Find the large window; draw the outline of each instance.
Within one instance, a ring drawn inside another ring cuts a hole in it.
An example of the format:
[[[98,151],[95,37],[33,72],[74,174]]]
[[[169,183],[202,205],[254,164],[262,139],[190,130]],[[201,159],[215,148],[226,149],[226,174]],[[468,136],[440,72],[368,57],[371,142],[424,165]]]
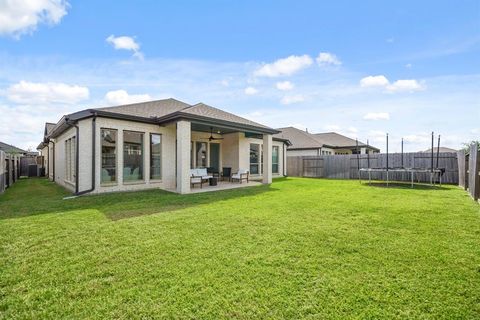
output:
[[[139,132],[128,131],[124,131],[123,135],[124,139],[123,146],[123,152],[124,156],[123,163],[123,178],[124,182],[135,181],[143,180],[143,138],[144,134]]]
[[[72,137],[72,138],[66,140],[65,143],[65,180],[71,182],[72,184],[75,180],[76,156],[76,137]]]
[[[116,155],[117,141],[117,130],[111,129],[101,129],[101,183],[106,184],[115,183],[117,180],[117,159]]]
[[[278,174],[279,172],[279,147],[277,146],[273,146],[272,149],[272,173]]]
[[[158,180],[161,179],[161,135],[159,134],[151,134],[150,137],[150,179],[154,180]]]
[[[199,168],[206,168],[207,166],[207,143],[205,142],[196,142],[196,167]]]
[[[260,174],[260,145],[258,144],[250,144],[250,174]]]

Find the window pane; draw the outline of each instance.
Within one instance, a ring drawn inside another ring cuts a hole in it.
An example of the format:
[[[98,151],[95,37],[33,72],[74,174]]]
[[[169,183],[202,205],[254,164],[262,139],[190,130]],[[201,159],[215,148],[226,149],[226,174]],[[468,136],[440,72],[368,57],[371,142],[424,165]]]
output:
[[[117,134],[117,130],[107,129],[101,129],[101,142],[102,154],[101,161],[102,159],[101,168],[101,183],[109,183],[116,182],[116,152]]]
[[[279,158],[279,147],[277,146],[273,146],[272,151],[272,173],[278,173],[279,171],[279,164],[278,166]]]
[[[151,134],[150,137],[150,179],[161,179],[161,135],[159,134]]]
[[[203,168],[207,167],[207,143],[205,142],[196,142],[196,167],[199,168]]]
[[[123,178],[125,182],[143,180],[143,133],[124,131],[124,153]]]
[[[250,173],[253,174],[260,174],[259,170],[260,152],[260,145],[258,144],[250,144]]]

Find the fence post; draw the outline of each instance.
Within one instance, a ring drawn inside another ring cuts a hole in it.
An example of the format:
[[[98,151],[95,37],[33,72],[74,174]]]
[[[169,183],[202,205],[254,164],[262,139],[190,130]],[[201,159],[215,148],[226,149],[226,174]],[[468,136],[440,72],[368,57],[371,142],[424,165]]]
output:
[[[474,200],[478,200],[480,196],[480,174],[479,176],[480,164],[479,149],[477,144],[473,143],[470,147],[469,158],[469,191],[471,195]]]

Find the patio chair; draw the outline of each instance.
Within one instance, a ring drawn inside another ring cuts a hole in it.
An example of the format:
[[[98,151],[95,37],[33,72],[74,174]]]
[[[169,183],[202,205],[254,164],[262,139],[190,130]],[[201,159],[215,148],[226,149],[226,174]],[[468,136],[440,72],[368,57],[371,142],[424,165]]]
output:
[[[245,169],[239,169],[237,173],[235,173],[231,176],[231,180],[234,181],[239,181],[241,184],[243,180],[246,180],[247,184],[249,181],[249,171]]]
[[[211,178],[213,178],[213,176],[208,174],[206,168],[197,168],[195,169],[191,169],[190,171],[191,181],[191,185],[193,188],[195,184],[200,184],[201,188],[203,187],[203,183],[207,181]]]
[[[221,180],[228,179],[230,182],[231,176],[231,167],[223,167],[222,169]]]

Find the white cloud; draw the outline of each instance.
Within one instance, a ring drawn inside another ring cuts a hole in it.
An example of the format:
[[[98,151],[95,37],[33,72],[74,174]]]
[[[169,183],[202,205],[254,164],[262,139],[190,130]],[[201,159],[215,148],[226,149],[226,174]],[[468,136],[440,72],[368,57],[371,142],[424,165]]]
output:
[[[386,112],[376,112],[378,113],[372,112],[366,113],[363,117],[364,120],[389,120],[390,118],[390,114]]]
[[[244,93],[247,95],[254,95],[258,93],[258,90],[256,88],[252,87],[247,87],[246,89],[245,87]]]
[[[411,69],[412,68],[412,64],[410,63],[409,63],[404,66],[408,69]]]
[[[392,92],[409,92],[420,91],[425,89],[424,85],[413,79],[409,79],[411,80],[399,80],[395,81],[392,85],[389,85],[386,87],[387,91]]]
[[[414,79],[398,80],[390,84],[390,81],[383,75],[377,75],[375,76],[369,76],[365,77],[360,80],[360,86],[364,88],[374,87],[378,87],[383,88],[388,92],[412,92],[424,90],[425,88],[424,84]]]
[[[68,3],[64,0],[31,0],[27,1],[11,0],[2,0],[0,3],[0,35],[11,35],[17,38],[24,34],[33,33],[39,24],[46,24],[53,25],[58,24],[67,13]]]
[[[269,77],[288,76],[293,74],[299,71],[312,65],[313,61],[311,57],[307,55],[297,56],[293,55],[286,58],[280,59],[272,63],[264,65],[255,71],[254,75],[258,77]]]
[[[118,90],[114,91],[109,91],[105,96],[105,100],[108,104],[115,105],[120,105],[129,104],[147,101],[152,100],[151,96],[147,94],[136,94],[130,95],[127,91],[123,90]]]
[[[125,50],[132,51],[134,56],[142,60],[143,58],[143,54],[140,50],[140,46],[135,40],[133,37],[126,36],[122,36],[116,37],[113,35],[111,35],[105,40],[109,43],[113,45],[116,50]]]
[[[9,100],[16,103],[31,104],[54,103],[63,103],[72,104],[89,98],[89,88],[76,85],[70,85],[63,83],[52,83],[54,82],[40,83],[28,82],[23,80],[18,83],[10,86],[6,91],[6,95]]]
[[[294,95],[290,96],[285,96],[281,99],[280,103],[284,105],[287,105],[301,102],[305,101],[305,99],[303,95]]]
[[[341,129],[341,127],[337,125],[328,125],[324,127],[324,130],[333,131],[337,131]]]
[[[413,134],[404,136],[403,138],[405,142],[414,143],[418,143],[425,144],[427,147],[429,142],[431,141],[431,134],[427,133],[420,133],[418,134]]]
[[[388,38],[386,40],[387,43],[394,43],[395,39],[392,37]]]
[[[376,76],[369,76],[365,77],[360,80],[360,86],[363,87],[384,87],[388,85],[389,85],[389,80],[383,75],[378,75]]]
[[[358,129],[354,127],[348,127],[347,131],[350,133],[355,134],[359,133],[358,132]]]
[[[337,56],[331,53],[325,52],[321,52],[316,59],[318,65],[320,66],[337,65],[341,65],[341,61],[339,60]]]
[[[276,83],[276,87],[278,90],[287,91],[293,89],[294,85],[289,81],[284,81],[282,82],[278,82]]]

